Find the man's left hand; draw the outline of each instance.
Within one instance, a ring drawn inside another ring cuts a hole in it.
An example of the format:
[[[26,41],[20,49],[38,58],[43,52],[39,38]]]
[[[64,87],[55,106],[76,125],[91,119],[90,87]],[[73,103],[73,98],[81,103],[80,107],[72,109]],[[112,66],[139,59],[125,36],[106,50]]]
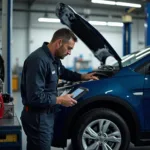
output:
[[[81,76],[81,80],[99,80],[98,77],[94,76],[96,73],[94,71],[93,73],[83,74]]]

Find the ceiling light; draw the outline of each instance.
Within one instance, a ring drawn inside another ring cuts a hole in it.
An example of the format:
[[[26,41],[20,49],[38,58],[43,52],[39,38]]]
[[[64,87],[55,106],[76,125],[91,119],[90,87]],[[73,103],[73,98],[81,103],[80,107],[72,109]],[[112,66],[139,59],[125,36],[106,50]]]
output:
[[[117,3],[115,1],[111,1],[99,0],[93,0],[90,2],[95,3],[103,4],[110,5],[115,5]]]
[[[103,0],[91,0],[92,3],[104,4],[109,5],[114,5],[121,6],[130,7],[141,8],[141,4],[130,3],[122,2],[111,1]]]
[[[108,26],[113,26],[122,27],[123,25],[123,23],[117,22],[111,22],[97,21],[88,21],[90,24],[95,25]],[[39,18],[38,21],[41,22],[57,23],[60,23],[60,20],[56,18]]]
[[[102,25],[106,26],[107,24],[107,22],[97,21],[89,21],[90,24],[95,25]]]
[[[121,6],[133,7],[137,8],[141,8],[141,5],[139,4],[130,3],[120,2],[116,2],[116,5]]]
[[[108,22],[107,25],[110,26],[114,26],[123,27],[123,23],[119,22]]]
[[[45,22],[58,23],[60,22],[60,20],[55,18],[39,18],[38,21],[41,22]]]
[[[109,26],[122,27],[123,25],[123,23],[119,22],[110,22],[96,21],[89,21],[90,24],[95,25]]]

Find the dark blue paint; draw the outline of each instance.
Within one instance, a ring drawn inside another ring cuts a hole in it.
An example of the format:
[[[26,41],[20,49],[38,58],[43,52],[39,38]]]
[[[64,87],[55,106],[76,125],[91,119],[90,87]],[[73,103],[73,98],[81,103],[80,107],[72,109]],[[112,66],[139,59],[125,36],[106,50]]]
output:
[[[117,73],[112,77],[95,81],[90,81],[79,84],[78,86],[84,87],[88,88],[90,92],[89,92],[77,101],[79,106],[81,102],[85,101],[96,96],[102,97],[100,96],[108,96],[117,97],[128,104],[132,109],[135,113],[139,120],[140,132],[146,131],[150,131],[150,101],[150,75],[146,75],[136,72],[135,71],[136,68],[140,66],[146,62],[150,62],[150,55],[148,55],[143,58],[138,61],[137,61],[131,65],[124,67]],[[66,121],[68,117],[72,111],[72,108],[68,108],[62,107],[60,112],[56,115],[55,129],[54,140],[57,141],[61,140],[65,138],[64,132],[63,132],[66,125]],[[135,93],[138,93],[143,92],[143,95],[135,95]]]

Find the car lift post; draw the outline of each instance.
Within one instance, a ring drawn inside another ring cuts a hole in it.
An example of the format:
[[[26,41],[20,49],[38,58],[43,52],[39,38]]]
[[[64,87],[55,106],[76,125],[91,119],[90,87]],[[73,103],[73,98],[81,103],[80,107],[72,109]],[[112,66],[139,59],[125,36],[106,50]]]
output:
[[[3,0],[2,3],[2,54],[3,58],[5,61],[4,65],[5,67],[5,75],[4,80],[5,78],[4,87],[4,91],[9,93],[11,95],[12,90],[11,87],[12,87],[11,84],[11,55],[12,39],[12,16],[13,10],[12,6],[13,4],[13,0]]]
[[[124,24],[123,29],[123,56],[129,54],[130,54],[131,50],[131,30],[132,18],[129,14],[125,14],[124,16],[123,14],[122,20]]]
[[[146,2],[145,11],[146,15],[145,24],[145,39],[146,43],[145,41],[146,46],[150,46],[150,2],[148,2],[147,4]]]

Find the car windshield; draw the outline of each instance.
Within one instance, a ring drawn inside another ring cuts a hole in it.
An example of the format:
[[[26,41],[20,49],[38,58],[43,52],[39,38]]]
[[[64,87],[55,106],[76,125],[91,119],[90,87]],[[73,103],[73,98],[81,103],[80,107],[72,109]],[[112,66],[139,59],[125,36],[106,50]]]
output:
[[[149,48],[143,49],[133,53],[127,55],[122,57],[121,60],[122,58],[122,65],[123,67],[128,66],[134,63],[147,55],[150,54],[150,46]],[[118,62],[116,61],[112,61],[110,62],[106,65],[117,66],[118,66]]]

